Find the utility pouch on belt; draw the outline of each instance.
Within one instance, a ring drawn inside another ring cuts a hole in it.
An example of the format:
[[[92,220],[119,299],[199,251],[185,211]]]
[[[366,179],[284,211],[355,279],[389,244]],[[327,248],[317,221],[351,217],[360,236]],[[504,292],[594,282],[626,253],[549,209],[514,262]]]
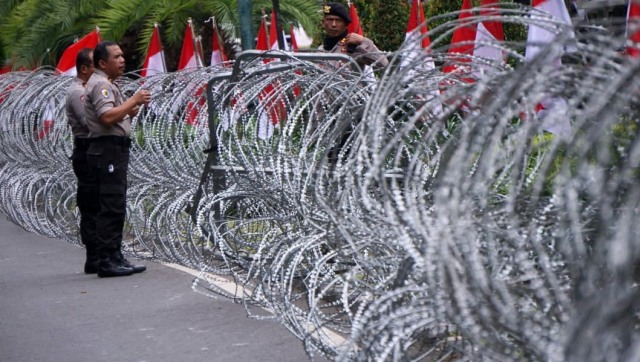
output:
[[[87,151],[87,155],[95,156],[99,156],[103,154],[104,150],[104,146],[103,144],[98,142],[93,142],[89,147]]]
[[[89,166],[93,167],[100,168],[100,161],[101,157],[104,152],[104,145],[98,142],[92,142],[86,152],[87,156],[87,161]]]

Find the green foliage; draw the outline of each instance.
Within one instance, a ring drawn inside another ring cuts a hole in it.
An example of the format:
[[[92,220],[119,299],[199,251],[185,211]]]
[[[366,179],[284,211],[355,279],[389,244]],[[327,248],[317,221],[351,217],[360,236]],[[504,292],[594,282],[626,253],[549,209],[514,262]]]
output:
[[[102,1],[80,0],[2,0],[0,7],[0,61],[11,57],[14,67],[25,66],[31,68],[43,65],[55,65],[63,51],[76,39],[86,34],[97,26],[101,28],[102,37],[120,43],[131,64],[132,70],[140,67],[153,30],[153,23],[161,24],[161,34],[168,57],[179,55],[187,19],[192,17],[196,34],[203,36],[204,54],[210,53],[212,26],[204,22],[213,16],[224,31],[223,38],[228,39],[235,37],[234,30],[239,28],[238,0],[232,0],[118,0]],[[322,2],[318,0],[290,0],[280,3],[281,20],[283,25],[291,22],[302,27],[312,36],[316,33],[320,17],[319,10]],[[253,0],[255,29],[260,20],[261,7],[270,12],[272,0]]]
[[[101,28],[103,38],[120,42],[127,56],[129,71],[140,67],[152,33],[154,23],[159,23],[170,71],[179,56],[187,19],[192,18],[196,34],[201,34],[205,57],[209,52],[212,26],[204,22],[214,15],[227,42],[227,52],[232,53],[230,39],[238,37],[236,30],[239,26],[238,0],[186,0],[177,2],[173,0],[118,0],[102,1],[80,0],[1,0],[0,5],[0,62],[5,63],[10,57],[15,67],[25,66],[30,68],[43,65],[55,65],[64,49],[76,39],[84,35],[97,26]],[[407,0],[354,0],[365,35],[373,39],[381,50],[396,51],[404,39],[410,6]],[[321,0],[290,0],[280,2],[281,22],[286,32],[290,22],[300,26],[314,39],[314,46],[321,42],[320,12]],[[427,17],[460,10],[462,0],[431,0],[422,2]],[[523,41],[526,36],[526,27],[514,24],[504,24],[506,40]],[[258,27],[262,9],[269,13],[273,0],[253,0],[254,30]],[[454,18],[440,18],[428,23],[431,29]],[[480,0],[474,0],[473,5],[479,5]]]
[[[3,39],[4,52],[10,59],[14,67],[24,66],[31,68],[45,64],[54,64],[67,46],[76,38],[88,33],[96,25],[86,22],[87,18],[99,11],[105,6],[103,2],[97,2],[82,0],[24,0],[15,6],[0,22],[0,39]]]
[[[370,2],[367,12],[370,12],[370,18],[363,26],[364,30],[367,31],[367,36],[373,40],[380,50],[387,51],[393,51],[399,48],[405,38],[407,24],[410,8],[406,1],[375,0]]]
[[[528,181],[532,184],[542,176],[542,196],[550,196],[554,192],[555,182],[560,173],[566,170],[574,177],[580,162],[590,162],[594,164],[599,164],[607,168],[609,172],[617,172],[617,168],[622,168],[623,164],[628,161],[629,152],[639,130],[638,121],[622,117],[620,121],[612,126],[608,131],[610,135],[606,136],[608,148],[602,149],[594,149],[585,160],[577,155],[568,153],[563,146],[554,148],[554,134],[546,133],[534,136],[531,143],[531,150],[528,155],[525,176]],[[548,156],[553,158],[544,174],[541,174],[540,166]],[[607,158],[603,159],[601,154],[606,154]]]

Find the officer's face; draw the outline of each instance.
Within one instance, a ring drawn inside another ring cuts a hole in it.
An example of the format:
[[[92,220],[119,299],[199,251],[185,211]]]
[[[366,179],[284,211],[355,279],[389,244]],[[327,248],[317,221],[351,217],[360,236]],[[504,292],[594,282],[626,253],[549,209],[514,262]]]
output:
[[[118,45],[112,45],[107,47],[109,54],[107,61],[103,63],[104,65],[104,72],[110,77],[108,78],[114,79],[120,76],[124,73],[125,66],[125,62],[122,50],[120,48]]]
[[[347,23],[341,18],[337,16],[333,15],[324,15],[322,24],[325,32],[329,37],[337,37],[341,35],[346,31],[347,27]]]
[[[93,56],[91,54],[89,57],[90,62],[86,65],[82,65],[81,68],[81,74],[83,74],[86,78],[87,79],[93,74],[95,69],[94,68]]]

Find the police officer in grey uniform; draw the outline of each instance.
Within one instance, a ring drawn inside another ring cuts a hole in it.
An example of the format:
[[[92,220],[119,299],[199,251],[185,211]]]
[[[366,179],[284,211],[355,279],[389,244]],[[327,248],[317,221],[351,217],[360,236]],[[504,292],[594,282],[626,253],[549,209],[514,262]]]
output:
[[[356,33],[348,33],[348,25],[352,21],[348,10],[344,5],[334,2],[330,2],[323,5],[322,10],[323,16],[322,25],[324,32],[323,43],[319,49],[326,52],[347,54],[354,58],[362,70],[366,64],[373,67],[386,67],[389,63],[384,53],[379,50],[372,40]]]
[[[76,200],[80,213],[80,238],[86,249],[86,260],[83,271],[87,274],[97,274],[98,257],[96,245],[96,224],[97,204],[92,202],[97,191],[95,174],[87,165],[86,153],[89,143],[89,129],[86,124],[84,106],[85,86],[94,70],[92,54],[93,50],[85,47],[77,53],[76,60],[76,70],[77,76],[73,80],[68,90],[65,107],[68,123],[72,131],[74,142],[73,152],[71,157],[73,170],[77,178],[77,187]]]
[[[99,277],[126,276],[146,270],[145,265],[133,265],[123,256],[121,251],[126,208],[127,174],[131,141],[131,118],[137,114],[139,107],[148,104],[151,98],[149,91],[140,89],[130,99],[124,99],[119,88],[112,82],[124,73],[125,62],[122,50],[116,43],[105,41],[97,44],[93,54],[95,70],[86,85],[85,100],[86,121],[90,132],[90,145],[87,151],[87,162],[96,173],[98,191],[94,200],[98,207],[96,223],[97,231],[97,250],[99,258],[97,273]]]

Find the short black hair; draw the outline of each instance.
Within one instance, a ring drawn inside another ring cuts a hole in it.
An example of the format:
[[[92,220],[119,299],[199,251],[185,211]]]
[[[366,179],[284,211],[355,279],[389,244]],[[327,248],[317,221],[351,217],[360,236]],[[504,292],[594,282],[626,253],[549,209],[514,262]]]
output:
[[[90,67],[92,64],[92,58],[91,54],[93,53],[93,49],[89,48],[82,48],[78,53],[76,57],[76,68],[77,74],[80,74],[81,67],[84,66]]]
[[[109,46],[118,45],[114,42],[110,41],[102,41],[97,45],[95,49],[94,48],[93,57],[94,65],[96,69],[100,69],[99,64],[100,60],[107,61],[109,57],[109,52],[108,48]]]

